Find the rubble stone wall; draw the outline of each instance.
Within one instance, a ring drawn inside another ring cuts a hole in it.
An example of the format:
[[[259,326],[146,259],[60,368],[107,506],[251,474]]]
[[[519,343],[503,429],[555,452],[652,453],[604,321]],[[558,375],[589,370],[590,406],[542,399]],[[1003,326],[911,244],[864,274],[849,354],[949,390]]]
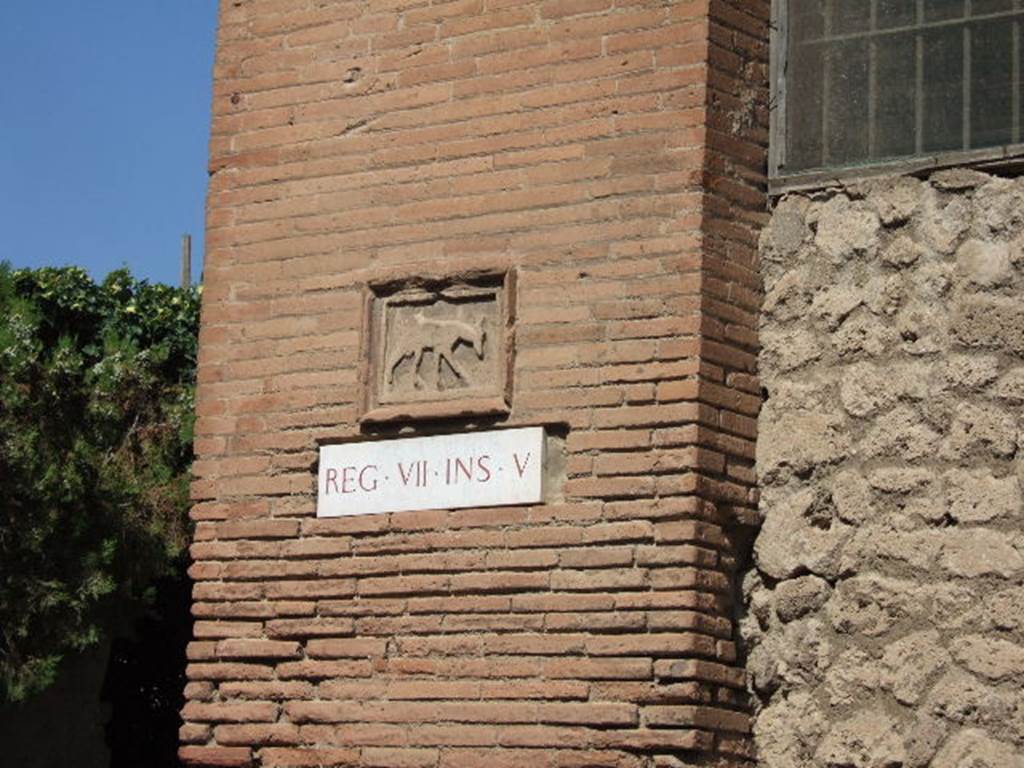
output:
[[[744,587],[749,611],[744,623],[751,683],[762,707],[755,728],[763,768],[806,766],[865,768],[1007,768],[1024,764],[1024,516],[1021,487],[1024,476],[1024,182],[960,170],[937,173],[926,181],[908,177],[781,199],[760,243],[766,297],[762,313],[760,375],[767,398],[760,418],[757,459],[764,521]]]

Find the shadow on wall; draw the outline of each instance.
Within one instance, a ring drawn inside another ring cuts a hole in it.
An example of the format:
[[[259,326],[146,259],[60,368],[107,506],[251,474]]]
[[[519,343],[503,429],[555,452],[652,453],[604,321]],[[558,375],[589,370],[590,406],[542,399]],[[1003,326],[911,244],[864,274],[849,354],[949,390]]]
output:
[[[151,611],[136,621],[132,634],[109,641],[65,661],[56,684],[37,698],[17,707],[0,711],[0,743],[4,744],[3,765],[21,768],[134,768],[179,768],[176,752],[185,678],[185,650],[191,633],[190,584],[187,579],[161,581]]]

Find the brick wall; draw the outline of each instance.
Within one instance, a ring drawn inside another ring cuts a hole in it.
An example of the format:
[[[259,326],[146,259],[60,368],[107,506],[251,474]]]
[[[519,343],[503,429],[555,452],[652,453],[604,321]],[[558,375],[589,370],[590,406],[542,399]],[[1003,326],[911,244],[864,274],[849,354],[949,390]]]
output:
[[[376,0],[369,2],[235,0],[222,5],[216,78],[194,489],[195,640],[190,646],[182,759],[197,766],[543,766],[668,768],[720,759],[725,766],[750,764],[745,682],[734,638],[734,574],[746,523],[752,522],[757,284],[754,234],[762,204],[766,3],[623,0]],[[517,270],[518,313],[511,425],[557,425],[566,438],[561,501],[533,507],[419,512],[325,520],[315,519],[317,445],[359,437],[361,304],[366,283],[382,270],[436,273],[497,264]]]

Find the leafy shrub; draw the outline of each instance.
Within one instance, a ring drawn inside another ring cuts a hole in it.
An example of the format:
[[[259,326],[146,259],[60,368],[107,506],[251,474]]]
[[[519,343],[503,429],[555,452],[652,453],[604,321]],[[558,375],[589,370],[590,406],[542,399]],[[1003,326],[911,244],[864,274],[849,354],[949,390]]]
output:
[[[145,602],[152,580],[180,569],[188,538],[188,469],[191,463],[199,289],[179,289],[135,280],[127,270],[114,271],[99,285],[79,268],[16,270],[0,263],[0,701],[18,701],[45,687],[53,678],[63,655],[89,646]]]

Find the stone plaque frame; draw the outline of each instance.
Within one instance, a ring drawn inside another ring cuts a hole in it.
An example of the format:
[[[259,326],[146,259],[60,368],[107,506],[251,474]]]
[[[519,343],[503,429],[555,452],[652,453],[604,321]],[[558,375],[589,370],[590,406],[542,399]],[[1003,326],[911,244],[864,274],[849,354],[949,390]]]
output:
[[[365,294],[361,352],[362,424],[486,416],[506,416],[511,410],[513,376],[516,285],[513,269],[488,269],[447,275],[386,276],[369,281]]]

